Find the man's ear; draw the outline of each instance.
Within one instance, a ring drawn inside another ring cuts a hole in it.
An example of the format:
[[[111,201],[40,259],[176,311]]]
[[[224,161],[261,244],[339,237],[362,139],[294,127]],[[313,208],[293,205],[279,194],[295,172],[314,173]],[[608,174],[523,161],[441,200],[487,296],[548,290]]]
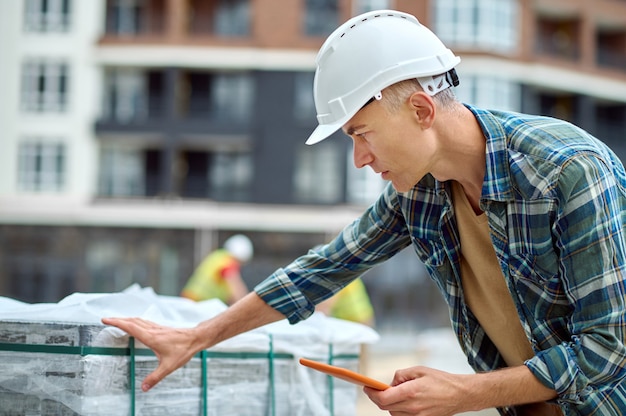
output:
[[[422,91],[419,91],[412,94],[409,99],[410,109],[414,114],[418,123],[421,125],[422,129],[428,129],[433,125],[435,118],[436,110],[436,106],[431,96]]]

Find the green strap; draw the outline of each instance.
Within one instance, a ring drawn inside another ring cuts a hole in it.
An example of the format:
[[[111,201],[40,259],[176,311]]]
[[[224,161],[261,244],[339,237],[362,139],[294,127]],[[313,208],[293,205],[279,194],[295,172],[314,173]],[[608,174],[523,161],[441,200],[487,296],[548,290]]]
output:
[[[0,343],[0,351],[28,352],[31,353],[44,353],[65,354],[86,356],[87,355],[99,355],[122,356],[130,356],[130,348],[103,347],[81,346],[48,345],[28,344],[18,344]]]
[[[202,392],[202,402],[203,416],[208,416],[208,388],[207,359],[207,351],[203,349],[200,353],[201,359],[201,378]]]
[[[78,355],[82,356],[91,355],[120,356],[131,356],[130,348],[116,347],[71,346],[57,345],[24,344],[0,343],[0,351],[39,353]],[[267,353],[257,352],[234,352],[204,351],[206,358],[224,358],[247,359],[260,359],[269,357]],[[134,348],[133,356],[155,356],[152,350],[141,348]],[[272,354],[274,359],[290,359],[294,358],[293,354],[275,352]],[[203,351],[194,355],[194,358],[202,358]]]
[[[335,414],[334,409],[334,377],[330,376],[328,376],[329,399],[329,406],[330,416],[332,416]],[[329,346],[328,363],[329,365],[333,365],[333,344],[329,342]]]
[[[131,398],[130,405],[131,406],[130,413],[131,416],[135,416],[135,406],[136,402],[135,385],[136,372],[135,363],[135,344],[134,337],[129,337],[129,350],[130,354],[129,365],[129,377],[130,381],[129,386]]]
[[[269,334],[269,354],[268,352],[269,365],[270,397],[270,415],[273,416],[275,415],[275,388],[274,357],[273,342],[273,338],[272,334]]]

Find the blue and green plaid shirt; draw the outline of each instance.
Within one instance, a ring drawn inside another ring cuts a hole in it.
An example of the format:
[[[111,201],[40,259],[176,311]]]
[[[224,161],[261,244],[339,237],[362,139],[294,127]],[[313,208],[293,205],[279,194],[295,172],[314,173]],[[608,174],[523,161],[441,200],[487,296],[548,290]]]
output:
[[[494,247],[525,332],[536,354],[525,364],[542,383],[558,392],[558,402],[566,415],[621,415],[626,407],[626,234],[626,175],[619,159],[603,144],[579,128],[559,120],[513,113],[482,110],[470,106],[486,137],[486,172],[482,190],[481,207],[487,214]],[[295,323],[311,315],[317,303],[330,296],[365,271],[411,244],[449,305],[451,321],[470,365],[477,371],[490,371],[505,366],[504,361],[465,303],[460,276],[460,245],[451,198],[450,184],[439,182],[428,174],[410,192],[398,193],[389,185],[377,201],[322,250],[302,256],[286,267],[278,270],[254,289],[266,302]],[[513,409],[499,409],[504,414],[515,414]]]

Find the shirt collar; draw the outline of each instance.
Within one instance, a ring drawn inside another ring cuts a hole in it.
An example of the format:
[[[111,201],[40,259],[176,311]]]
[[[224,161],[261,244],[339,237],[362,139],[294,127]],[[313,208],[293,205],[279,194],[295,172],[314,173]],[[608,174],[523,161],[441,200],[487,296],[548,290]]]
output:
[[[510,166],[508,158],[507,143],[507,135],[504,127],[502,121],[491,112],[487,110],[483,110],[467,104],[465,105],[474,115],[486,139],[486,166],[481,199],[486,200],[505,201],[513,198],[513,192],[510,177]]]

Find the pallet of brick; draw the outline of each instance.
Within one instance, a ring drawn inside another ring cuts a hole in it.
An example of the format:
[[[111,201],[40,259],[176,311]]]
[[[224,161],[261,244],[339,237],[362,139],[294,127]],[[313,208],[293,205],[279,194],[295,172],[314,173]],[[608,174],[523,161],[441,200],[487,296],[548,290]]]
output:
[[[267,415],[355,415],[358,387],[302,367],[297,361],[299,357],[311,358],[357,370],[361,344],[375,342],[377,334],[369,328],[316,314],[308,320],[294,326],[281,322],[235,337],[197,355],[187,365],[173,373],[147,393],[139,391],[142,379],[157,366],[157,361],[152,353],[115,328],[102,326],[99,321],[102,316],[142,316],[167,325],[192,326],[226,307],[213,301],[198,304],[181,299],[160,296],[148,289],[133,287],[126,291],[115,294],[74,295],[56,304],[23,304],[0,298],[0,416],[17,415]]]

